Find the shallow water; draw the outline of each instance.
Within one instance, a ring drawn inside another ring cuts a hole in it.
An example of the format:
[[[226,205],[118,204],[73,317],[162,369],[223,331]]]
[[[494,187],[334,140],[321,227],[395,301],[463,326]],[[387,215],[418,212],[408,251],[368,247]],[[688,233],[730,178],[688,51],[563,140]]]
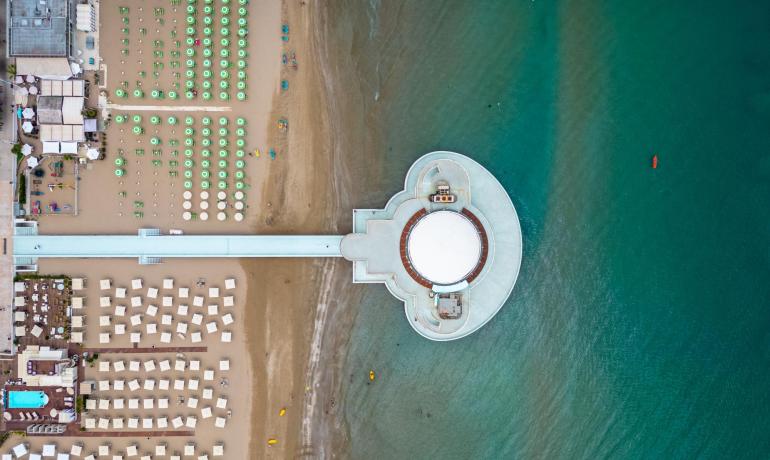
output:
[[[409,2],[341,2],[330,7],[329,41],[360,100],[366,123],[365,148],[382,163],[355,206],[383,206],[388,196],[401,188],[408,165],[421,154],[440,148],[469,154],[490,169],[509,191],[522,221],[525,251],[520,278],[508,303],[494,320],[471,337],[450,343],[431,343],[411,331],[400,304],[381,286],[365,288],[345,365],[344,418],[350,432],[349,455],[359,458],[512,458],[767,457],[770,453],[767,384],[770,379],[769,253],[770,191],[770,35],[768,2],[701,2],[692,6],[655,0],[584,5],[577,2],[459,1]],[[659,169],[650,169],[651,155],[659,154]],[[366,376],[372,367],[379,377],[371,385]]]

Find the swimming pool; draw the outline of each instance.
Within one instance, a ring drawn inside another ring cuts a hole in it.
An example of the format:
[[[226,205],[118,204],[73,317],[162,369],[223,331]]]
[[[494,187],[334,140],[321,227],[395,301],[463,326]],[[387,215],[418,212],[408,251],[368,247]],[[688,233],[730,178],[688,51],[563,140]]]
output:
[[[48,397],[43,391],[9,391],[8,394],[7,408],[12,409],[18,409],[23,408],[25,409],[40,408],[44,407],[48,402]]]

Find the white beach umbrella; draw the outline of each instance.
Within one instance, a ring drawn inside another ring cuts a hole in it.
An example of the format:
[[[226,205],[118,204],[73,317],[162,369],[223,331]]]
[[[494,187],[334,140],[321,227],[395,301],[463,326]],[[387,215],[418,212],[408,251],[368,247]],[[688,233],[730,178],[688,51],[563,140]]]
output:
[[[35,157],[28,157],[27,160],[27,166],[30,168],[35,168],[39,163],[38,159]]]
[[[37,95],[38,93],[38,88],[35,86],[31,86],[29,89],[29,93],[33,95]]]
[[[100,154],[98,149],[95,149],[89,148],[86,153],[86,157],[91,160],[96,160],[98,159]]]
[[[17,75],[14,80],[15,85],[16,84],[20,84],[24,82],[24,80],[23,76],[19,75]]]
[[[183,220],[188,221],[191,219],[191,214],[189,211],[185,211],[182,216]]]
[[[24,133],[31,133],[33,129],[33,125],[31,122],[27,121],[25,121],[22,125],[22,129]]]
[[[200,213],[199,217],[201,221],[207,221],[209,216],[207,212],[206,213],[205,211]]]
[[[34,117],[35,113],[34,109],[30,107],[27,108],[26,108],[22,111],[22,115],[24,119],[31,119]]]
[[[244,217],[242,213],[239,212],[234,215],[234,219],[238,222],[240,222],[242,221]]]
[[[209,196],[209,192],[204,190],[200,192],[200,199],[203,200],[208,200]]]
[[[15,93],[24,96],[28,95],[29,93],[28,89],[24,87],[16,87],[15,89]]]
[[[188,190],[183,192],[183,198],[186,200],[190,200],[192,197],[192,192]]]
[[[182,207],[184,208],[182,209],[188,210],[192,208],[192,203],[189,201],[184,201]]]
[[[226,214],[223,212],[219,212],[217,215],[217,219],[220,221],[224,221],[226,218]]]
[[[24,144],[21,149],[22,154],[25,156],[29,156],[33,151],[33,146],[28,144]]]
[[[29,83],[33,83],[35,82],[35,78],[34,75],[27,75],[26,78],[26,82]]]
[[[219,191],[217,195],[217,198],[220,200],[225,200],[227,195],[226,194],[224,191]]]
[[[235,199],[238,200],[243,200],[244,196],[244,194],[241,190],[235,192]]]

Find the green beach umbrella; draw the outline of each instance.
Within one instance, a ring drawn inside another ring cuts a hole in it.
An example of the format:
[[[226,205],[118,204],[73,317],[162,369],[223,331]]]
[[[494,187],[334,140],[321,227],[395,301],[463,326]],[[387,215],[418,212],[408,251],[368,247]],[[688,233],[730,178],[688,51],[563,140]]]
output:
[[[193,128],[192,127],[189,127],[185,128],[185,135],[188,136],[193,136],[195,132]]]
[[[127,95],[126,91],[120,88],[116,90],[116,96],[123,98],[127,97]]]
[[[238,138],[236,141],[236,145],[241,148],[245,146],[245,140],[241,138]]]
[[[206,169],[210,167],[211,163],[210,160],[206,159],[203,159],[201,162],[201,167]]]
[[[150,139],[150,143],[153,145],[160,145],[161,143],[161,142],[160,138],[154,136]]]
[[[237,20],[238,27],[245,28],[247,24],[247,22],[246,18],[242,17]]]
[[[220,149],[219,152],[219,157],[222,158],[226,158],[228,155],[228,151],[223,149]]]
[[[212,57],[213,55],[213,51],[209,48],[205,48],[203,51],[203,56],[207,58]]]
[[[195,61],[191,59],[187,59],[186,62],[186,67],[189,68],[194,68],[195,66]]]
[[[224,138],[220,138],[222,139],[219,139],[219,145],[222,147],[224,147],[228,145],[228,140]]]
[[[157,125],[161,123],[161,119],[159,116],[155,115],[154,115],[150,117],[150,123],[154,125]]]
[[[248,32],[249,31],[245,28],[239,28],[238,31],[238,35],[239,37],[243,37],[247,36]]]
[[[206,47],[211,47],[213,43],[212,39],[209,37],[205,37],[202,41],[203,46]]]
[[[230,32],[229,27],[224,26],[220,28],[220,35],[224,37],[225,37],[229,36]]]
[[[221,89],[225,89],[229,88],[229,82],[226,80],[221,80],[219,85]]]
[[[209,59],[204,59],[203,62],[203,66],[207,68],[210,68],[212,65],[212,61]]]
[[[187,16],[186,20],[187,24],[192,25],[196,23],[196,20],[194,16]]]
[[[212,96],[210,92],[208,91],[204,91],[202,94],[203,99],[206,100],[210,100]]]
[[[188,15],[193,15],[196,13],[196,9],[194,5],[191,4],[187,6],[186,10]]]
[[[205,36],[210,36],[213,32],[212,28],[208,26],[207,26],[203,28],[203,32]]]
[[[220,18],[220,24],[223,26],[228,26],[230,23],[230,19],[227,17],[224,17]]]
[[[244,137],[246,133],[245,129],[241,127],[240,127],[236,129],[236,135],[239,137]]]
[[[209,179],[211,174],[210,175],[210,171],[206,169],[202,169],[204,170],[201,170],[200,175],[202,179]]]
[[[144,96],[144,92],[140,89],[138,88],[133,91],[133,96],[139,98],[143,98]]]
[[[225,179],[228,177],[228,173],[225,171],[220,170],[217,175],[219,179]]]
[[[202,136],[207,137],[211,136],[211,129],[208,127],[204,127],[203,129],[202,127],[201,134]],[[204,126],[209,126],[206,124],[204,124]]]
[[[227,185],[226,181],[222,180],[218,181],[218,188],[221,190],[227,189]]]
[[[221,127],[218,132],[219,136],[221,137],[225,137],[229,134],[229,130],[225,127]]]
[[[204,126],[209,126],[212,122],[212,121],[211,117],[207,116],[203,116],[205,117],[202,117],[201,122]]]
[[[248,4],[248,0],[239,0],[239,4],[242,5],[246,5]]]
[[[245,126],[246,124],[246,119],[242,117],[238,117],[237,119],[236,117],[236,124],[239,126]]]
[[[230,94],[225,91],[220,91],[219,96],[220,99],[223,100],[229,100],[230,96],[228,95]]]
[[[248,55],[247,51],[243,50],[244,49],[239,49],[237,52],[237,56],[242,59],[247,57]]]
[[[245,90],[246,88],[246,84],[244,81],[240,80],[236,83],[236,88],[240,90]]]
[[[156,89],[155,89],[151,91],[151,97],[155,99],[161,99],[162,97],[162,92]]]
[[[236,153],[236,157],[241,158],[245,156],[245,151],[241,149],[237,149],[235,155]]]
[[[116,123],[121,124],[125,123],[127,118],[125,115],[117,115],[115,118]]]
[[[190,126],[192,126],[194,123],[194,117],[190,116],[186,116],[185,119],[185,125]]]
[[[237,99],[242,101],[247,99],[246,93],[242,91],[240,91],[236,93],[236,95]]]
[[[204,79],[209,79],[213,76],[213,72],[209,69],[204,69],[203,73],[202,71],[202,77],[203,75]]]
[[[186,158],[183,163],[185,168],[187,168],[189,169],[194,167],[194,161],[190,158]]]
[[[235,184],[236,189],[241,190],[245,188],[245,184],[243,182],[239,181],[238,180]]]
[[[183,186],[184,188],[189,190],[190,189],[194,186],[193,185],[192,181],[188,180],[186,180],[183,182]]]
[[[143,133],[143,131],[142,127],[138,126],[134,126],[132,130],[135,135],[139,135]]]
[[[187,27],[185,30],[185,34],[188,36],[194,36],[195,34],[195,28],[193,27]]]
[[[205,149],[201,150],[201,155],[205,158],[207,158],[211,156],[211,151],[208,149]]]
[[[221,49],[220,52],[220,57],[225,58],[230,57],[231,54],[229,49]]]
[[[169,90],[168,93],[169,98],[174,100],[178,98],[178,94],[177,92],[173,90]]]
[[[238,15],[242,17],[247,16],[248,11],[247,8],[243,7],[239,7],[238,10]]]
[[[247,66],[247,61],[243,59],[239,59],[237,62],[237,65],[239,69],[245,69]]]
[[[202,83],[202,87],[205,89],[210,89],[212,86],[212,84],[210,80],[204,80]]]
[[[241,48],[246,48],[248,43],[248,41],[242,38],[239,38],[237,42],[238,47]]]
[[[186,138],[184,142],[185,146],[186,146],[190,147],[194,145],[194,140],[191,138]]]
[[[195,52],[194,48],[187,48],[185,54],[189,57],[193,57],[195,56]]]
[[[247,75],[245,70],[238,70],[237,74],[237,78],[241,80],[245,80],[247,76]]]
[[[203,20],[203,24],[207,26],[210,26],[213,22],[213,20],[211,16],[204,16]]]
[[[132,116],[132,121],[135,123],[141,123],[142,119],[142,116],[137,114],[136,114]]]
[[[168,124],[172,125],[176,125],[178,122],[178,121],[177,117],[172,115],[173,116],[169,116],[167,119]]]
[[[189,69],[185,71],[185,77],[188,79],[194,79],[196,75],[195,71],[191,69]]]
[[[236,168],[241,169],[243,169],[245,166],[245,161],[243,160],[236,160],[235,164]]]
[[[200,186],[201,184],[201,189],[206,190],[210,188],[210,181],[206,180],[202,180]]]
[[[228,68],[231,64],[228,60],[224,59],[219,60],[219,64],[220,68],[224,68],[224,69]]]
[[[121,157],[117,157],[114,161],[114,164],[117,166],[123,166],[125,163],[125,159]]]
[[[241,170],[239,170],[235,172],[234,175],[236,179],[241,180],[245,178],[245,173]]]
[[[220,12],[223,14],[221,15],[226,15],[230,13],[230,8],[227,6],[222,6],[220,10]]]
[[[231,78],[230,77],[230,73],[228,70],[224,69],[220,71],[220,78],[225,79]]]
[[[189,47],[190,47],[194,46],[195,42],[195,39],[192,37],[187,37],[185,41],[186,45]]]
[[[189,158],[190,157],[192,157],[194,153],[192,149],[185,149],[184,151],[184,155]]]
[[[190,170],[185,170],[183,173],[184,177],[187,179],[191,179],[193,176],[193,172]]]
[[[220,40],[220,44],[222,47],[226,47],[229,46],[230,42],[231,41],[227,38],[223,38]]]
[[[224,116],[223,116],[218,119],[218,122],[220,126],[224,126],[228,125],[228,118]]]
[[[221,169],[226,169],[228,165],[228,161],[223,159],[218,161],[218,167]]]
[[[125,173],[124,169],[118,168],[114,171],[115,176],[120,177],[122,177]]]
[[[208,138],[204,138],[201,140],[201,144],[206,147],[207,147],[211,145],[211,140]]]
[[[210,15],[213,13],[213,9],[210,5],[206,5],[203,9],[204,14],[209,15]]]

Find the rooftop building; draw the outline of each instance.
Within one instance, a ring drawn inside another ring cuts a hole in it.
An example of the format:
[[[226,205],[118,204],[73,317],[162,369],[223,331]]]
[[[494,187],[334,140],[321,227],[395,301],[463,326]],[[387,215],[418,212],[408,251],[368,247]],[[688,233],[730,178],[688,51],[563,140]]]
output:
[[[8,10],[9,14],[8,32],[9,52],[10,56],[45,57],[65,57],[69,55],[70,39],[70,0],[9,0]]]

